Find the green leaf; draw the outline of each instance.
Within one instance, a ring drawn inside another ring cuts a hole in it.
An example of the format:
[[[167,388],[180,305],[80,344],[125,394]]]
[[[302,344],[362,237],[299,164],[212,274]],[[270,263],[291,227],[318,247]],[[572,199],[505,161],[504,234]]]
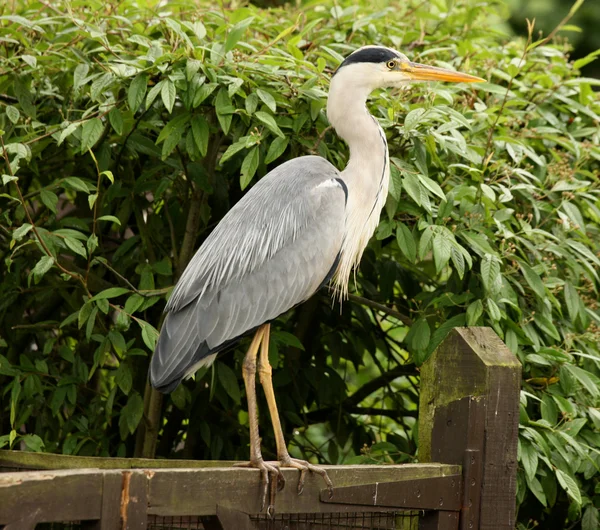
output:
[[[123,357],[127,350],[126,342],[123,336],[120,332],[115,329],[111,329],[108,334],[108,337],[115,351],[119,357]]]
[[[5,109],[6,114],[10,121],[14,124],[15,124],[19,121],[20,115],[20,114],[19,110],[15,107],[11,105],[7,105]]]
[[[224,48],[223,52],[226,54],[233,49],[240,39],[246,30],[254,20],[254,17],[250,17],[236,24],[230,31],[225,42]]]
[[[257,119],[262,123],[272,132],[281,138],[285,138],[284,134],[280,129],[275,120],[273,116],[263,111],[258,111],[253,115]]]
[[[63,239],[66,246],[75,253],[82,256],[82,257],[87,258],[87,253],[85,248],[81,241],[78,240],[71,237],[66,237]]]
[[[132,434],[135,432],[143,414],[143,400],[137,392],[135,392],[129,396],[127,403],[121,411],[119,423],[121,438],[124,440],[128,433]]]
[[[577,291],[575,287],[569,282],[565,282],[564,289],[564,296],[570,319],[573,323],[576,320],[579,312],[580,304],[580,299]]]
[[[165,79],[161,89],[161,97],[164,105],[168,112],[171,113],[175,102],[176,96],[176,88],[174,84],[170,79]]]
[[[272,113],[276,113],[276,103],[274,97],[268,92],[259,88],[256,93],[266,106],[270,109]]]
[[[153,326],[146,322],[139,319],[137,321],[140,326],[142,330],[142,338],[145,344],[149,350],[153,352],[155,349],[159,334],[157,330]]]
[[[228,147],[221,157],[219,162],[221,165],[240,151],[248,147],[247,141],[247,137],[242,137],[236,142]]]
[[[546,496],[542,487],[538,479],[535,477],[530,478],[526,477],[527,484],[529,489],[540,502],[543,506],[547,506],[547,501]]]
[[[107,170],[100,172],[100,176],[106,176],[113,185],[114,183],[114,176],[112,172],[113,171]]]
[[[192,117],[191,122],[192,131],[194,142],[199,152],[202,157],[206,156],[208,147],[209,137],[209,126],[207,120],[202,116],[197,115]]]
[[[402,181],[402,188],[406,190],[408,194],[413,200],[417,205],[421,206],[421,186],[419,182],[418,177],[411,173],[404,173]]]
[[[486,253],[481,261],[481,275],[483,284],[488,293],[497,293],[501,286],[500,265],[499,260],[494,256]]]
[[[66,177],[61,180],[63,187],[77,191],[81,191],[87,194],[91,193],[90,192],[90,187],[81,179],[77,177]]]
[[[217,370],[219,381],[227,393],[236,404],[241,404],[241,394],[237,378],[233,371],[225,364],[219,361]]]
[[[288,138],[276,137],[271,143],[268,150],[265,160],[265,164],[269,164],[281,156],[285,151],[289,143]]]
[[[583,386],[592,397],[596,398],[600,396],[600,382],[597,377],[585,370],[579,367],[567,364],[565,364],[564,367],[568,372],[572,374],[575,379]]]
[[[540,406],[542,418],[550,424],[555,425],[558,420],[558,408],[554,400],[547,394],[542,395],[542,401]]]
[[[427,319],[422,317],[417,320],[411,327],[409,332],[407,335],[405,340],[412,350],[425,350],[429,344],[431,336],[431,331]]]
[[[441,272],[448,262],[451,256],[451,252],[452,248],[451,243],[451,239],[446,231],[441,231],[434,236],[433,243],[433,255],[437,273]]]
[[[105,290],[97,294],[91,298],[91,301],[114,298],[120,296],[124,294],[130,293],[130,290],[125,288],[119,287],[113,287]]]
[[[409,112],[406,116],[404,120],[404,129],[405,133],[407,133],[414,129],[418,123],[422,120],[423,117],[426,112],[426,109],[419,107]]]
[[[42,202],[52,213],[56,214],[57,210],[58,198],[56,194],[43,188],[40,192],[40,198]]]
[[[45,446],[44,442],[38,435],[34,434],[27,434],[20,437],[20,440],[23,441],[28,449],[35,452],[41,452]]]
[[[108,114],[110,124],[117,135],[121,136],[123,134],[123,130],[124,124],[121,110],[117,107],[114,107]]]
[[[104,128],[102,121],[98,118],[95,118],[88,120],[82,125],[82,129],[81,152],[85,152],[95,146],[98,141],[102,135]]]
[[[539,298],[545,299],[546,295],[546,291],[543,283],[539,276],[530,266],[523,262],[519,261],[519,265],[524,276],[528,284]]]
[[[78,315],[78,328],[81,329],[88,319],[92,313],[93,305],[89,299],[80,309]]]
[[[582,215],[579,209],[576,204],[566,201],[562,203],[562,208],[569,218],[569,219],[576,229],[581,230],[585,232],[586,226]]]
[[[425,176],[421,174],[418,174],[418,179],[422,185],[435,195],[443,200],[447,199],[442,189],[439,184],[430,178]]]
[[[241,168],[240,185],[243,191],[251,181],[258,167],[260,158],[258,146],[254,146],[250,151],[243,160]]]
[[[556,468],[556,476],[560,485],[565,491],[571,499],[575,502],[580,505],[582,504],[582,500],[581,493],[577,484],[573,478],[561,470]]]
[[[408,227],[402,223],[397,223],[396,236],[399,248],[407,259],[412,263],[416,263],[417,254],[417,250],[415,241],[412,233]]]
[[[492,298],[487,298],[486,302],[488,309],[488,313],[490,317],[493,321],[499,322],[501,320],[502,316],[501,312],[497,304],[496,304]]]
[[[427,349],[427,358],[446,337],[453,328],[464,326],[466,318],[466,314],[462,313],[451,318],[443,322],[433,333]]]
[[[585,508],[581,522],[581,530],[597,530],[600,526],[600,517],[598,508],[591,504],[590,504]]]
[[[466,322],[467,326],[476,326],[483,312],[483,304],[481,300],[476,300],[469,305],[466,312]]]
[[[31,224],[27,223],[23,223],[23,224],[13,231],[12,238],[15,241],[19,241],[32,230],[33,226]]]
[[[528,441],[522,440],[521,443],[521,461],[523,465],[527,478],[530,481],[535,477],[538,465],[538,454],[536,450]]]
[[[6,174],[2,174],[2,183],[4,186],[13,181],[18,181],[18,177]]]
[[[128,92],[128,104],[131,111],[135,114],[144,100],[146,93],[148,81],[148,75],[143,73],[136,76],[132,81],[129,87]]]
[[[101,221],[109,221],[115,223],[119,226],[121,226],[121,222],[120,221],[116,216],[112,215],[103,215],[105,216],[101,216],[96,220]]]
[[[54,263],[54,258],[50,256],[43,256],[36,264],[32,271],[34,278],[36,285],[41,279],[52,267]]]
[[[88,252],[91,255],[98,248],[99,242],[98,238],[96,234],[91,234],[86,244]]]
[[[271,338],[279,344],[281,344],[304,351],[306,350],[301,342],[294,334],[283,331],[275,331],[271,333]]]

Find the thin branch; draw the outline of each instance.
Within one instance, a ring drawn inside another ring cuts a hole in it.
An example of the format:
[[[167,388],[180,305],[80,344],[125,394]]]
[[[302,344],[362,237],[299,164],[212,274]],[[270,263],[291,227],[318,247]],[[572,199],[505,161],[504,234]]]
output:
[[[21,204],[38,242],[46,255],[51,258],[58,268],[64,273],[80,282],[86,291],[90,298],[91,294],[83,277],[63,267],[50,251],[43,239],[41,237],[25,201],[19,185],[18,180],[14,180],[13,182],[17,190]],[[2,148],[7,169],[10,175],[14,176],[10,163],[4,141],[4,137],[0,135],[0,141]]]
[[[344,404],[353,405],[357,405],[374,392],[379,389],[387,385],[396,378],[403,376],[414,376],[418,375],[414,365],[405,365],[383,373],[376,378],[371,380],[363,385],[342,403]]]
[[[396,419],[402,416],[418,417],[418,412],[406,410],[388,409],[374,407],[342,406],[343,411],[349,414],[380,416],[384,416]],[[322,422],[329,421],[336,411],[335,407],[327,407],[309,412],[306,414],[306,418],[309,424],[321,423]]]
[[[402,376],[417,376],[416,370],[407,365],[387,372],[363,385],[349,397],[342,401],[340,405],[324,407],[324,408],[308,412],[304,416],[307,424],[317,423],[330,420],[335,415],[339,412],[339,407],[343,411],[350,414],[361,414],[387,416],[393,418],[397,418],[400,416],[406,416],[417,417],[417,412],[399,408],[395,409],[390,409],[371,407],[364,407],[358,406],[362,401],[377,390],[389,384],[392,380]]]
[[[413,322],[411,318],[407,316],[402,314],[396,310],[387,306],[363,297],[352,294],[349,294],[348,297],[350,301],[363,305],[382,312],[394,317],[400,321],[407,326],[412,326]]]

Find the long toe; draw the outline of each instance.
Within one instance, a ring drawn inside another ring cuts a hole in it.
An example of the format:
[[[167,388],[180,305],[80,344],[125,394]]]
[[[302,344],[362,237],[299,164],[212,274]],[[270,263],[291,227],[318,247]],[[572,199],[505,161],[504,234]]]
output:
[[[261,512],[267,507],[267,514],[271,517],[274,515],[276,494],[278,491],[282,490],[285,485],[285,479],[280,469],[280,464],[278,461],[270,462],[266,462],[261,459],[256,461],[242,462],[235,463],[233,467],[238,467],[255,468],[259,470],[261,474]],[[269,500],[269,504],[267,504],[267,496]]]
[[[299,496],[303,491],[307,471],[309,471],[320,475],[326,483],[330,499],[333,495],[333,484],[326,471],[326,470],[321,467],[312,464],[304,460],[292,458],[288,456],[280,459],[280,467],[288,467],[295,468],[300,470],[300,475],[297,490]]]

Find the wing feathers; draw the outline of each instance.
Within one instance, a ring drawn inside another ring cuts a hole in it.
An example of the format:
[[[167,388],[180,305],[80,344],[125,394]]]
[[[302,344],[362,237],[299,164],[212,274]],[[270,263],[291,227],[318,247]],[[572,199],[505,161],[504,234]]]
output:
[[[190,370],[204,359],[212,361],[216,353],[232,341],[265,322],[269,321],[311,296],[319,287],[335,262],[342,242],[345,219],[345,193],[341,185],[319,185],[326,181],[336,182],[337,169],[320,157],[304,157],[284,164],[263,178],[223,219],[195,255],[176,286],[166,307],[168,311],[151,364],[150,377],[152,385],[162,391],[171,391]]]

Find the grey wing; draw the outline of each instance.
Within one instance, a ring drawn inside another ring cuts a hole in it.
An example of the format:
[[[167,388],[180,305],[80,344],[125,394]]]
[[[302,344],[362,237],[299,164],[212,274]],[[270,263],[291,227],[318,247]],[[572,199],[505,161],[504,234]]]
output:
[[[173,390],[182,379],[203,364],[210,364],[218,351],[243,334],[276,317],[311,296],[323,283],[334,266],[341,247],[345,218],[346,188],[334,166],[321,157],[307,156],[284,163],[265,176],[232,208],[198,250],[175,287],[166,308],[167,313],[150,367],[150,381],[154,387],[167,392]]]

